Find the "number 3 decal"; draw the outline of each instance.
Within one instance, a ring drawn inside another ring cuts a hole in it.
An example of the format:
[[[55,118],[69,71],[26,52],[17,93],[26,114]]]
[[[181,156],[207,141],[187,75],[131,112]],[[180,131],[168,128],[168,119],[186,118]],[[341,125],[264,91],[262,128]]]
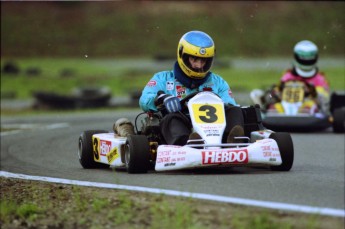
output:
[[[218,118],[216,114],[216,110],[217,111],[215,107],[207,105],[204,105],[199,108],[199,111],[203,111],[207,112],[205,114],[207,115],[203,116],[199,116],[200,120],[202,120],[204,122],[208,123],[212,123],[216,122]]]
[[[221,104],[206,104],[208,105],[202,104],[193,104],[193,107],[192,107],[194,115],[194,118],[197,123],[215,123],[220,124],[224,123],[224,116],[223,105]]]
[[[98,139],[96,138],[94,138],[93,141],[93,148],[94,156],[96,160],[99,160],[98,144]]]

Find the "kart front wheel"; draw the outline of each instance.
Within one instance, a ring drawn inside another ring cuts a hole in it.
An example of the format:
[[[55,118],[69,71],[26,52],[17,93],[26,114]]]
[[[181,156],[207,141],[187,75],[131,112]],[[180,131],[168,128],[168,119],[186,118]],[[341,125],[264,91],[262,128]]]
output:
[[[150,167],[150,152],[149,143],[147,137],[144,135],[129,135],[126,142],[125,149],[125,162],[128,174],[129,173],[147,173]]]
[[[92,136],[95,134],[102,133],[106,133],[109,131],[101,130],[89,130],[81,133],[80,138],[79,136],[78,153],[79,161],[83,168],[87,169],[94,168],[108,168],[109,166],[110,165],[99,163],[97,163],[94,159],[93,147]]]
[[[276,133],[272,133],[269,137],[269,138],[274,139],[277,143],[281,156],[282,160],[282,164],[278,166],[270,166],[270,169],[274,171],[289,171],[292,167],[294,159],[294,150],[293,143],[291,137],[289,133],[277,132]]]
[[[344,133],[345,131],[345,109],[343,106],[342,108],[338,108],[334,110],[333,115],[333,124],[332,122],[333,127],[333,131],[336,133]]]

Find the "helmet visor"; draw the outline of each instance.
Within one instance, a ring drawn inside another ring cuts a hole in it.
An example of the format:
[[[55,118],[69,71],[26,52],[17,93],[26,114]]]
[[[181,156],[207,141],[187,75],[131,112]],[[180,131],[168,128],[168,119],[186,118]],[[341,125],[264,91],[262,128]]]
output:
[[[199,57],[187,54],[184,54],[182,57],[184,64],[190,69],[194,72],[199,73],[205,73],[209,71],[211,67],[212,63],[213,57],[206,58],[202,57]]]
[[[295,53],[294,56],[297,62],[302,65],[307,66],[311,66],[316,64],[318,57],[317,55],[316,55],[311,58],[306,58],[302,56]]]

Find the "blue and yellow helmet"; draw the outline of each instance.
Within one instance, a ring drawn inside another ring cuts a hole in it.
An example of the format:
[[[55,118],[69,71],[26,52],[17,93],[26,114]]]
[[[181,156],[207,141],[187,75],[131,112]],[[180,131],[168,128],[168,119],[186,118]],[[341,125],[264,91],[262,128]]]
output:
[[[203,79],[207,74],[210,70],[212,65],[215,54],[215,46],[213,41],[211,37],[205,33],[200,31],[190,31],[183,35],[179,42],[177,52],[177,60],[180,67],[185,74],[189,77],[195,79]],[[191,56],[207,59],[205,65],[203,69],[193,69],[190,64],[189,59],[190,55]]]

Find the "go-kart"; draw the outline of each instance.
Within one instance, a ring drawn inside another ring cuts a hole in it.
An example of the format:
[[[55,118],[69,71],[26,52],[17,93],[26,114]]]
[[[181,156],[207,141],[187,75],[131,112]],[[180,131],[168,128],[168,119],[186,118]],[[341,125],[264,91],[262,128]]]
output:
[[[322,109],[318,109],[316,99],[310,99],[310,91],[315,90],[312,85],[307,85],[299,81],[287,81],[281,91],[281,97],[277,96],[274,90],[270,89],[265,92],[259,89],[254,89],[250,94],[252,101],[262,107],[262,117],[264,126],[275,131],[304,132],[324,130],[332,126],[334,132],[339,133],[344,132],[345,126],[344,122],[345,106],[345,96],[337,93],[332,93],[330,104],[330,111],[323,111]],[[266,100],[271,100],[275,101],[273,103]]]
[[[294,155],[294,148],[290,134],[275,132],[264,128],[261,123],[260,108],[252,106],[248,107],[242,107],[241,111],[245,113],[244,124],[245,136],[239,136],[235,138],[242,139],[242,143],[223,143],[222,138],[226,125],[224,102],[215,94],[206,90],[186,97],[181,101],[183,115],[190,119],[193,126],[193,131],[199,134],[202,139],[190,140],[183,146],[167,145],[161,135],[159,124],[162,117],[160,113],[139,113],[135,120],[135,134],[124,137],[119,136],[113,132],[98,130],[91,130],[80,133],[78,154],[80,163],[85,168],[95,168],[112,167],[116,169],[126,169],[128,173],[145,173],[152,169],[159,171],[177,170],[220,166],[224,167],[243,166],[265,166],[274,171],[289,171],[293,165]],[[137,123],[141,115],[145,115],[141,120],[141,128],[139,129]]]

